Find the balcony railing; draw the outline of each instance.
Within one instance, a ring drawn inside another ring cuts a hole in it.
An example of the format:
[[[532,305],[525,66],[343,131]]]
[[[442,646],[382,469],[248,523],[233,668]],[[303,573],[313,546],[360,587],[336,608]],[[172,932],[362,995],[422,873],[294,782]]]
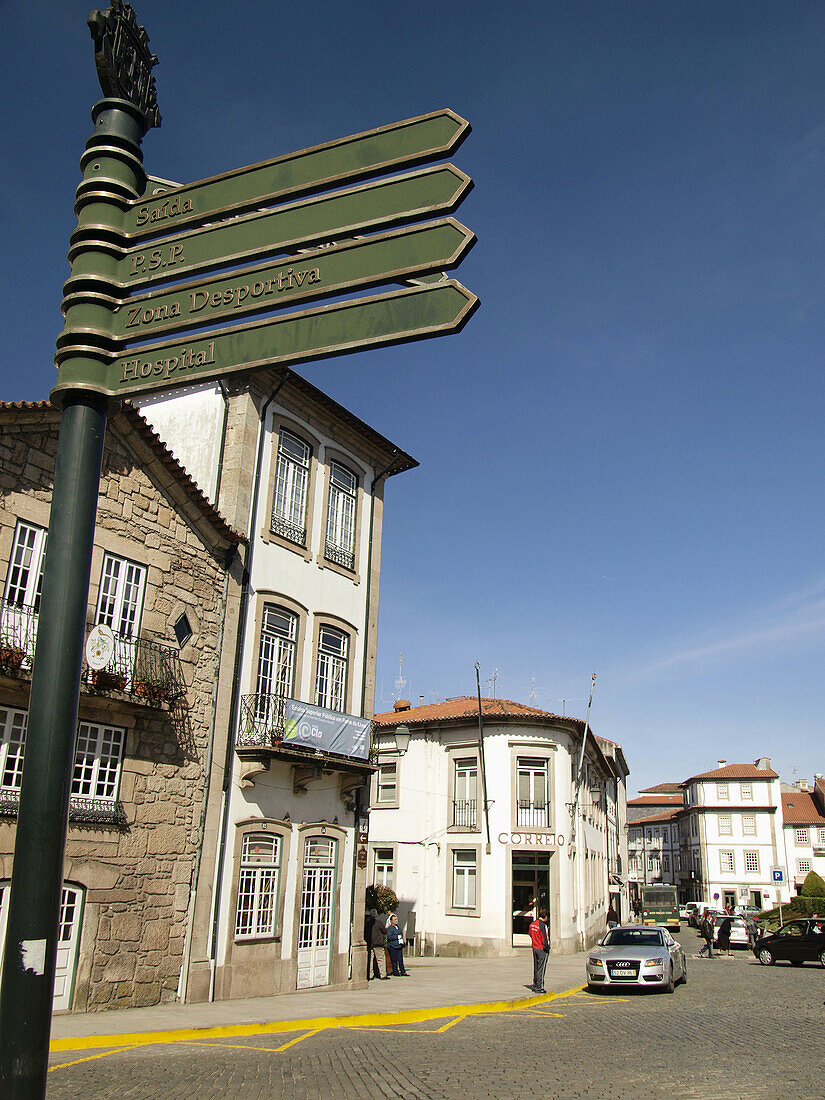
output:
[[[517,827],[522,828],[546,828],[548,824],[548,806],[546,802],[538,802],[530,800],[518,800],[517,809]]]
[[[333,544],[327,541],[325,544],[325,559],[352,571],[355,566],[355,557],[354,553]]]
[[[173,702],[186,692],[179,655],[175,648],[146,638],[134,638],[115,633],[112,657],[105,667],[98,670],[84,668],[83,681],[89,689],[104,692],[119,691],[147,704],[156,706]],[[31,672],[34,657],[39,615],[32,607],[15,605],[3,600],[0,604],[0,671],[8,675]]]
[[[285,725],[286,697],[278,694],[254,694],[240,697],[240,720],[236,740],[236,747],[275,747],[283,740]]]
[[[473,829],[477,828],[476,810],[477,804],[475,799],[470,800],[453,800],[453,819],[452,823],[454,827]]]
[[[69,813],[69,822],[81,824],[110,824],[124,826],[128,823],[123,805],[119,800],[83,797],[71,795]],[[0,788],[0,817],[16,817],[19,811],[20,793],[18,789]]]

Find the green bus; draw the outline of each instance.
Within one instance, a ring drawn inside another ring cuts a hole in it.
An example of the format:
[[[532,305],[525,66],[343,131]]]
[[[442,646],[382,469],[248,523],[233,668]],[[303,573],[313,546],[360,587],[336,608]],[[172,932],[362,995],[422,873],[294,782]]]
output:
[[[672,931],[680,931],[680,919],[677,887],[669,885],[656,885],[654,886],[644,886],[642,892],[642,923],[647,924],[665,925]]]

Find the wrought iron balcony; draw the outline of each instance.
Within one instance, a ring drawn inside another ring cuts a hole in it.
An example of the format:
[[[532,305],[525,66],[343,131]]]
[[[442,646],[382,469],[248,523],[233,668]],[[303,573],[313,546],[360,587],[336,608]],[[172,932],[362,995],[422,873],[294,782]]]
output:
[[[115,691],[122,692],[148,705],[159,706],[172,703],[185,693],[185,684],[178,652],[174,648],[146,638],[134,638],[114,633],[115,643],[112,658],[104,668],[98,670],[86,669],[84,673],[84,681],[90,689],[105,692]]]
[[[325,559],[351,571],[355,569],[355,556],[353,552],[346,550],[328,541],[325,544]]]
[[[71,795],[69,813],[69,823],[86,824],[109,824],[123,826],[128,824],[124,808],[119,800],[83,797]],[[0,816],[9,817],[16,817],[19,811],[20,793],[16,788],[0,788]]]
[[[238,748],[251,747],[274,747],[281,742],[284,734],[286,698],[278,694],[254,694],[240,697],[240,720],[235,742]]]
[[[271,517],[270,529],[272,533],[302,547],[306,547],[307,535],[306,528],[295,524],[273,513]]]
[[[539,802],[531,800],[518,800],[517,809],[517,827],[522,828],[546,828],[548,824],[548,806],[546,802]]]
[[[452,825],[458,828],[477,829],[477,820],[476,813],[477,803],[475,799],[469,800],[453,800],[453,816]]]
[[[186,692],[178,650],[173,647],[145,638],[134,638],[114,633],[115,643],[111,661],[101,670],[84,669],[83,680],[88,689],[100,692],[120,692],[129,695],[133,700],[154,706],[172,703]],[[39,616],[38,611],[30,606],[17,606],[6,600],[0,600],[0,672],[9,675],[30,675],[34,658]]]

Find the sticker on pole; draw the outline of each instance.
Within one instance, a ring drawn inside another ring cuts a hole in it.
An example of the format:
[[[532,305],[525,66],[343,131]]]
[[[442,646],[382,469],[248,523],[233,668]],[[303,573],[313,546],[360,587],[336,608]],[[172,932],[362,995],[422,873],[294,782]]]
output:
[[[85,654],[88,666],[93,670],[101,670],[109,664],[113,656],[115,645],[115,639],[112,630],[104,624],[98,624],[91,631],[87,639]]]

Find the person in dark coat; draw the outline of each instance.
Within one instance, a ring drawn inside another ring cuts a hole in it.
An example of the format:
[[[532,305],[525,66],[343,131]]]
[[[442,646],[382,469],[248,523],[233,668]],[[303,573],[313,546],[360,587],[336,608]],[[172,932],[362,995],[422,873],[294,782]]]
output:
[[[606,921],[608,929],[618,926],[619,920],[618,915],[612,903],[611,902],[606,915]]]
[[[391,914],[389,923],[386,928],[387,946],[392,964],[392,976],[408,976],[404,965],[403,952],[403,938],[396,914]]]
[[[368,968],[367,979],[374,977],[380,980],[386,980],[389,976],[386,972],[386,960],[384,948],[385,936],[384,930],[380,921],[374,913],[368,912],[365,918],[365,940],[368,952]]]
[[[699,957],[703,957],[707,951],[707,957],[713,958],[714,923],[706,908],[699,926],[700,933],[705,940],[705,946],[699,951]]]
[[[728,956],[732,956],[730,943],[731,927],[731,917],[723,918],[718,927],[718,932],[716,938],[716,942],[720,955],[724,950]]]

